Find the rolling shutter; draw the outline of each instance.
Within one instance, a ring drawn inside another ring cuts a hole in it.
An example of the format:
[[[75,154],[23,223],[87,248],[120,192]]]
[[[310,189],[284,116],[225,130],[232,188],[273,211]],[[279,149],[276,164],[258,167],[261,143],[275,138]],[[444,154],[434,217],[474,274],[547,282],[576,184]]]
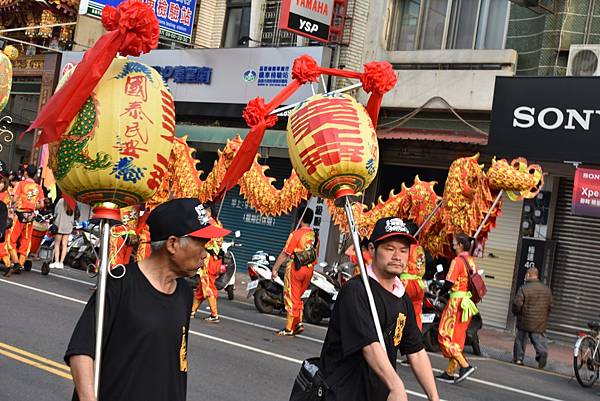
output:
[[[573,179],[561,178],[559,188],[556,210],[553,237],[557,244],[552,276],[551,285],[553,296],[553,304],[550,316],[549,331],[564,337],[573,337],[581,330],[585,329],[587,321],[598,317],[598,301],[600,294],[600,218],[571,215],[571,201],[573,189]]]
[[[506,329],[507,316],[510,304],[510,297],[516,258],[523,203],[510,201],[505,194],[503,198],[502,213],[497,220],[497,226],[491,231],[484,250],[484,257],[476,259],[477,267],[485,270],[485,281],[488,293],[478,306],[485,325]]]

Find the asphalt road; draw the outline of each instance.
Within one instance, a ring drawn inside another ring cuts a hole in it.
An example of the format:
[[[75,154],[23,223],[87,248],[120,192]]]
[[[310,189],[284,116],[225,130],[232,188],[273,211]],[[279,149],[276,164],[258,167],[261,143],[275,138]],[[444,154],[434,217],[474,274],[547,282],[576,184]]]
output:
[[[253,401],[287,401],[301,360],[318,354],[327,328],[308,325],[304,334],[298,338],[281,338],[273,335],[274,330],[280,328],[284,322],[283,316],[258,314],[252,304],[221,298],[219,304],[222,321],[219,325],[207,323],[198,318],[191,322],[189,345],[188,400]],[[63,363],[62,358],[74,326],[91,292],[91,281],[83,272],[66,269],[44,277],[34,271],[5,279],[0,276],[0,401],[47,401],[70,400],[73,388],[68,369]],[[478,368],[474,376],[460,385],[438,383],[440,394],[444,400],[573,401],[598,400],[599,388],[584,389],[572,378],[483,358],[470,358]],[[399,364],[398,371],[409,391],[409,400],[425,399],[409,368]],[[434,369],[444,369],[445,361],[441,355],[430,355]]]

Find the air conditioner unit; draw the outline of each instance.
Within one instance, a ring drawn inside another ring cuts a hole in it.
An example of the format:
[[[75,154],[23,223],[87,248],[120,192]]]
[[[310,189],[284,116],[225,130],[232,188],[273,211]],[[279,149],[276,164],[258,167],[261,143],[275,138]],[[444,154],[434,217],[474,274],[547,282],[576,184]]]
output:
[[[567,68],[566,76],[600,76],[600,45],[571,45],[570,47]]]
[[[537,13],[541,14],[546,13],[554,13],[555,7],[555,0],[509,0],[516,4],[521,6],[526,7]]]

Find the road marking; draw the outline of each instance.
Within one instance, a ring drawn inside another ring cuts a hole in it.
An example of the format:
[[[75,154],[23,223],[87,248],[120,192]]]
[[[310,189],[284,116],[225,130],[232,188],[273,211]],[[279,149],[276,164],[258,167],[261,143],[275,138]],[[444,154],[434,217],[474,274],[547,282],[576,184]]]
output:
[[[516,388],[494,383],[479,379],[469,378],[466,380],[475,382],[484,385],[501,389],[507,391],[529,396],[535,398],[548,401],[565,401],[562,400],[521,390]],[[301,361],[281,355],[270,353],[266,351],[233,342],[204,334],[190,331],[190,333],[196,333],[201,336],[228,344],[241,347],[241,348],[250,349],[263,354],[286,360],[300,363]],[[1,282],[21,287],[45,294],[85,305],[87,302],[73,298],[37,288],[17,283],[3,279],[0,279]],[[244,324],[251,325],[261,326],[270,330],[274,330],[276,329],[244,321],[239,319],[227,318],[233,321],[238,321]],[[424,397],[422,394],[414,393],[413,395]],[[436,369],[432,369],[436,372],[441,372],[442,370]],[[320,340],[309,337],[312,340],[322,341]],[[305,336],[296,336],[300,338]],[[221,315],[220,317],[226,318]]]
[[[250,346],[227,340],[220,338],[215,337],[202,333],[190,330],[189,333],[200,337],[215,341],[250,351],[272,357],[290,362],[297,364],[300,364],[304,361],[297,359],[278,354],[268,351]],[[407,394],[413,395],[417,397],[427,399],[427,396],[421,393],[415,392],[410,390],[406,390]]]
[[[3,355],[7,357],[40,369],[72,381],[72,377],[70,374],[58,369],[53,368],[43,364],[37,361],[29,359],[14,353],[7,351],[3,349],[0,349],[0,355]]]
[[[91,282],[77,279],[62,275],[54,273],[52,273],[48,276],[51,277],[56,277],[62,279],[80,283],[90,286],[96,285],[95,284],[95,282]],[[41,270],[35,269],[31,270],[37,272],[41,273]],[[51,272],[55,271],[51,270]]]
[[[0,282],[20,287],[28,289],[32,291],[40,292],[41,293],[59,298],[67,300],[81,304],[87,304],[87,302],[70,297],[55,293],[26,285],[10,281],[4,279],[0,279]]]
[[[63,370],[70,372],[70,368],[66,365],[61,363],[56,362],[38,355],[16,347],[0,342],[0,349],[4,349],[11,352],[16,353],[29,358]]]
[[[313,324],[304,322],[305,326],[310,327],[312,327],[326,331],[328,327],[325,327],[318,325]],[[287,319],[283,317],[271,314],[263,314],[264,316],[268,316],[276,319],[285,321]],[[253,305],[249,302],[247,302],[236,300],[232,300],[231,302],[246,306],[251,305]],[[250,308],[250,310],[255,310],[255,308]]]

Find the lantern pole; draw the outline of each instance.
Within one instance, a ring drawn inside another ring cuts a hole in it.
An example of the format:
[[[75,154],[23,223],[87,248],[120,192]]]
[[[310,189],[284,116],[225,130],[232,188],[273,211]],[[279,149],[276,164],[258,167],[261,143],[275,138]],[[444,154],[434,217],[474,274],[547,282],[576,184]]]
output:
[[[385,351],[387,352],[385,344],[378,314],[375,304],[368,277],[368,274],[364,262],[360,246],[359,238],[357,232],[349,196],[345,196],[344,206],[349,225],[349,231],[352,239],[359,265],[362,280],[366,290],[373,321],[374,322],[379,341]]]
[[[100,256],[100,263],[97,288],[96,301],[96,331],[95,354],[94,377],[94,393],[97,401],[99,397],[100,378],[102,355],[102,348],[105,308],[106,287],[109,265],[109,244],[111,228],[110,223],[108,219],[102,219],[100,222],[101,233]]]

